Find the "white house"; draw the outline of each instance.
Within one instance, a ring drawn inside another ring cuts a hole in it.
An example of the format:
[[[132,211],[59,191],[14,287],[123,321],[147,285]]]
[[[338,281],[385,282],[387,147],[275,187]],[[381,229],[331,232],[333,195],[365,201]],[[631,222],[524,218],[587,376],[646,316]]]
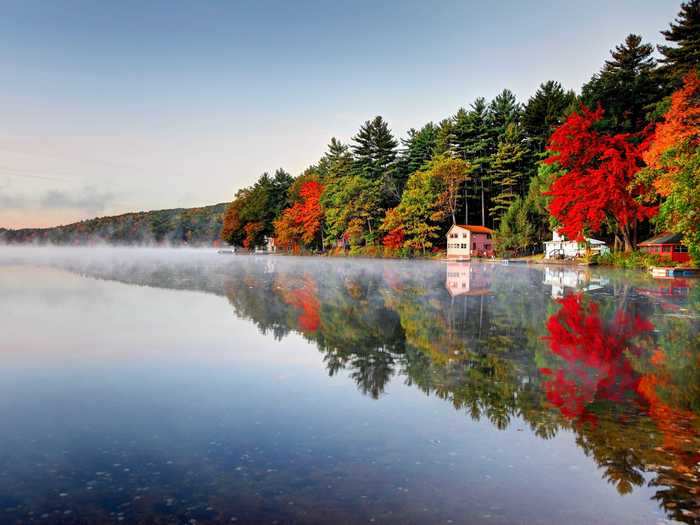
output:
[[[600,254],[610,252],[604,241],[590,238],[584,238],[584,241],[574,241],[568,240],[555,231],[553,234],[553,240],[544,242],[545,246],[544,254],[546,259],[566,258],[581,257],[585,255],[587,251]]]
[[[484,226],[458,225],[453,225],[448,231],[446,236],[447,244],[447,257],[451,259],[464,260],[469,260],[472,256],[479,257],[489,257],[494,255],[494,244],[492,238],[494,231]]]

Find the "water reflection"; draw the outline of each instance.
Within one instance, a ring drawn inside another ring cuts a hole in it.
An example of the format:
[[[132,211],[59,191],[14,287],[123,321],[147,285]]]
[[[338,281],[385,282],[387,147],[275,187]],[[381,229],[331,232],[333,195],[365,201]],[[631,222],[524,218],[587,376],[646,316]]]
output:
[[[385,263],[371,267],[350,261],[307,261],[288,258],[238,258],[232,262],[179,263],[154,259],[150,263],[122,260],[116,265],[69,259],[54,264],[88,276],[156,287],[200,290],[226,297],[237,317],[254,322],[260,332],[281,340],[295,332],[317,346],[330,377],[346,371],[363,394],[379,400],[392,380],[398,380],[446,401],[473,420],[486,420],[499,429],[507,429],[515,419],[524,421],[538,437],[549,440],[564,430],[575,433],[578,446],[599,466],[605,479],[624,495],[645,484],[655,487],[655,497],[670,518],[691,524],[700,519],[700,446],[698,417],[700,409],[700,326],[698,319],[699,288],[692,280],[652,281],[640,274],[595,273],[588,270],[561,268],[506,268],[487,263]]]

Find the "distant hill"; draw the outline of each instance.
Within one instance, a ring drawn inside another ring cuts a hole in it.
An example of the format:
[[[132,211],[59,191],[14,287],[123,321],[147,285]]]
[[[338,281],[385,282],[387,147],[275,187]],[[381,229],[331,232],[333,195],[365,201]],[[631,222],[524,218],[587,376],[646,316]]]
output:
[[[29,228],[13,230],[0,228],[0,243],[17,244],[31,243],[42,244],[84,245],[98,243],[105,243],[122,245],[141,244],[210,245],[219,239],[223,214],[229,203],[222,203],[214,205],[196,208],[181,208],[142,212],[136,212],[113,216],[95,218],[66,225],[48,228]]]

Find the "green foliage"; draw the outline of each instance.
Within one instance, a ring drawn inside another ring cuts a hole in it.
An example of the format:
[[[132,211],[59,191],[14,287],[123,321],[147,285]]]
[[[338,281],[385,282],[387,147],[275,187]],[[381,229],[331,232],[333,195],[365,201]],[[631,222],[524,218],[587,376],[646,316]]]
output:
[[[638,251],[627,252],[621,251],[616,252],[610,252],[591,259],[594,263],[628,269],[647,269],[653,266],[670,266],[675,264],[673,262],[661,258],[657,255]]]
[[[434,242],[439,236],[442,222],[447,214],[447,209],[445,204],[447,187],[444,179],[440,172],[449,158],[441,157],[430,165],[428,169],[414,173],[408,180],[400,204],[388,213],[381,227],[383,232],[389,232],[398,228],[402,230],[405,237],[403,247],[424,253],[434,246]]]
[[[373,243],[376,236],[376,228],[383,213],[382,204],[382,181],[369,179],[360,175],[351,175],[328,182],[322,197],[322,203],[326,211],[325,223],[326,225],[325,236],[332,242],[343,238],[355,247],[365,243]]]
[[[491,173],[495,183],[496,193],[493,198],[490,211],[495,223],[500,221],[501,217],[516,199],[518,199],[521,192],[522,183],[525,178],[526,163],[528,151],[524,144],[519,128],[515,123],[510,123],[507,128],[503,140],[499,143],[498,148],[492,159],[491,164],[492,169]]]
[[[684,75],[700,64],[700,0],[690,0],[681,4],[681,9],[675,22],[671,23],[669,29],[661,33],[671,45],[659,45],[658,50],[664,57],[659,61],[663,64],[662,71],[679,85]]]
[[[565,116],[574,109],[576,98],[574,91],[565,91],[557,81],[549,81],[540,85],[536,92],[528,101],[524,109],[522,119],[524,131],[533,143],[533,149],[541,153],[545,148],[554,129],[563,123]]]
[[[655,69],[656,65],[653,56],[653,46],[643,43],[639,35],[630,34],[623,43],[611,51],[612,58],[606,61],[600,72],[593,76],[589,82],[582,87],[582,99],[586,106],[594,109],[599,105],[603,106],[605,113],[601,126],[608,131],[621,132],[635,132],[643,129],[647,122],[647,114],[653,111],[655,105],[664,94],[663,86],[659,82]]]
[[[542,162],[538,164],[538,174],[531,179],[526,197],[522,198],[517,197],[508,208],[499,224],[499,228],[495,236],[497,249],[501,256],[508,253],[523,254],[539,248],[543,242],[551,238],[551,233],[556,226],[556,222],[550,215],[547,209],[549,198],[546,193],[559,172],[559,168],[555,165],[547,164]]]
[[[661,206],[657,223],[663,228],[674,232],[683,234],[683,243],[688,246],[690,255],[696,265],[700,265],[700,147],[696,147],[693,153],[680,156],[675,162],[679,169],[675,174],[673,189]]]
[[[376,116],[373,120],[364,122],[357,134],[353,138],[353,144],[352,149],[355,161],[355,173],[370,179],[382,179],[387,176],[396,158],[398,143],[394,138],[386,122],[381,116]]]

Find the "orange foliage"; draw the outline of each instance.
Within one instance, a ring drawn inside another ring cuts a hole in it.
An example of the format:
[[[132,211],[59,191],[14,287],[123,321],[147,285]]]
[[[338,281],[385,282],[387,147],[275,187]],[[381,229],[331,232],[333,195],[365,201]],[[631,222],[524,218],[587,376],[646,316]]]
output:
[[[656,127],[650,147],[645,153],[643,158],[651,168],[663,171],[654,183],[656,189],[661,196],[668,196],[671,192],[674,178],[679,168],[664,162],[663,156],[670,150],[688,142],[692,147],[700,144],[700,79],[694,71],[685,76],[683,87],[672,94],[671,99],[671,106],[665,115],[665,121]]]
[[[286,209],[275,223],[275,230],[278,244],[287,249],[293,248],[300,242],[308,245],[313,243],[319,233],[324,213],[320,200],[323,190],[323,185],[315,180],[310,180],[303,183],[299,191],[299,201]]]

